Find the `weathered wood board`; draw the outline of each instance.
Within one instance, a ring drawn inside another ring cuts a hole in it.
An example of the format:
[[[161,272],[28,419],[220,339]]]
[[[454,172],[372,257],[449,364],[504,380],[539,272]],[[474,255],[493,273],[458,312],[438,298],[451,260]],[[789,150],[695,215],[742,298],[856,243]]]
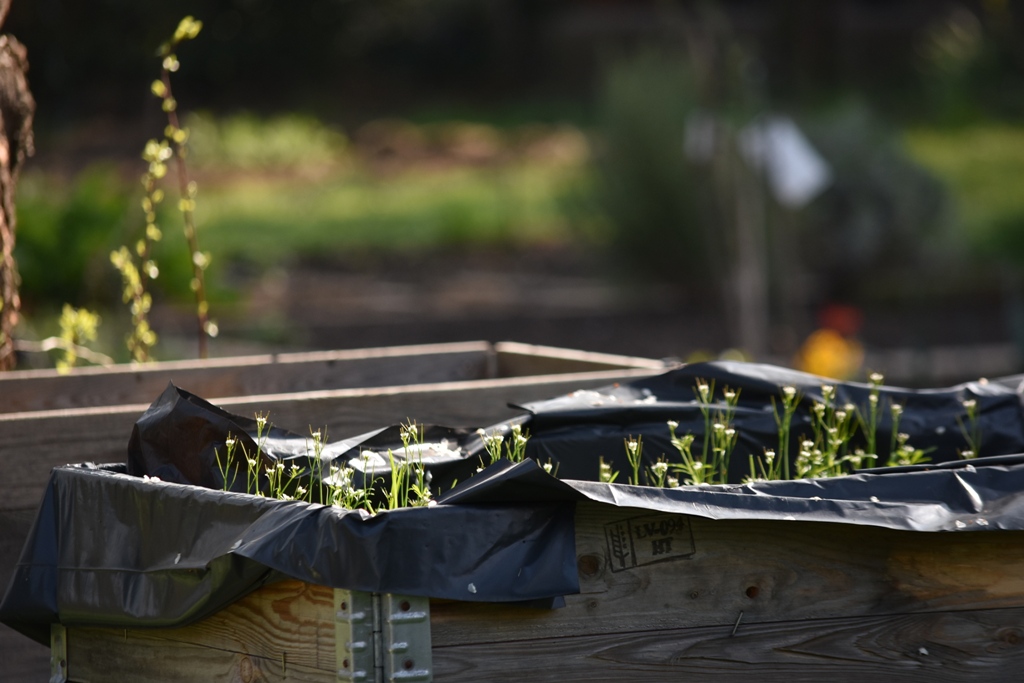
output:
[[[505,342],[478,342],[264,355],[103,367],[83,367],[63,376],[54,370],[31,370],[0,373],[0,413],[7,413],[149,403],[171,382],[209,400],[230,397],[404,385],[607,370],[618,368],[646,368],[656,371],[663,366],[654,360]]]
[[[482,603],[433,601],[430,610],[435,682],[500,681],[688,680],[757,681],[1018,681],[1024,662],[1024,532],[916,533],[857,526],[798,522],[718,521],[585,504],[577,512],[577,551],[582,593],[566,597],[566,608],[541,610]],[[131,679],[135,681],[336,681],[331,589],[291,581],[265,587],[207,620],[182,628],[150,631],[80,628],[68,629],[69,679],[86,683]]]

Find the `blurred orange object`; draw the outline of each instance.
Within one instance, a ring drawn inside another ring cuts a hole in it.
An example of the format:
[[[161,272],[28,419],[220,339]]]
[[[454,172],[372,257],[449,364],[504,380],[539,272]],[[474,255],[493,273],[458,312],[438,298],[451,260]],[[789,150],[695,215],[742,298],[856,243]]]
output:
[[[823,328],[815,331],[807,338],[798,353],[795,364],[798,369],[813,374],[836,379],[849,379],[855,376],[861,368],[864,360],[864,350],[861,344],[854,339],[848,338],[835,329]]]

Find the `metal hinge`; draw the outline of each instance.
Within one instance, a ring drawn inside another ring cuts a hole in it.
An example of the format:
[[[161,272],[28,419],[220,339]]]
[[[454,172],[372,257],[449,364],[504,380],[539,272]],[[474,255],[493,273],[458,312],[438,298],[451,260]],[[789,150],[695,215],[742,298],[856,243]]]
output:
[[[424,597],[369,593],[335,589],[337,677],[339,681],[386,683],[413,681],[429,683],[432,679],[432,666],[429,609],[429,599]]]
[[[51,624],[51,674],[50,683],[67,683],[67,635],[66,628],[60,624]]]

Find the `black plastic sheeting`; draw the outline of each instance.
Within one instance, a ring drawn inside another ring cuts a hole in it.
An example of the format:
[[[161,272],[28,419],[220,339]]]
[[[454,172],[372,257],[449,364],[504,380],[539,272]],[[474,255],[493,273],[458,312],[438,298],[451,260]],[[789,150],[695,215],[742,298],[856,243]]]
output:
[[[318,455],[322,466],[316,463],[317,447],[312,437],[281,429],[269,423],[260,431],[254,418],[233,415],[182,389],[170,385],[136,422],[128,446],[127,471],[131,475],[156,477],[164,481],[246,493],[248,486],[244,468],[240,474],[229,473],[226,487],[220,465],[227,462],[227,440],[235,439],[235,458],[259,458],[259,488],[264,494],[269,486],[263,472],[271,463],[282,462],[287,472],[295,465],[302,473],[293,483],[309,488],[312,478],[322,479],[331,476],[331,466],[350,466],[355,472],[353,484],[360,489],[364,486],[364,476],[375,481],[386,481],[390,476],[389,450],[396,461],[411,460],[422,464],[433,475],[435,491],[451,488],[454,483],[472,476],[482,464],[479,454],[484,450],[479,436],[468,430],[426,425],[422,427],[424,447],[405,453],[400,426],[391,426],[351,438],[322,444]],[[373,452],[372,458],[360,457]]]
[[[384,474],[379,455],[392,448],[397,458],[413,457],[431,471],[438,504],[376,514],[223,491],[215,456],[230,435],[255,454],[256,422],[232,415],[171,386],[135,425],[126,466],[70,466],[54,470],[30,537],[0,609],[0,620],[42,642],[49,642],[49,625],[174,626],[201,619],[267,582],[289,577],[334,587],[465,600],[514,602],[543,600],[551,607],[559,596],[578,592],[573,521],[574,504],[582,501],[723,520],[807,521],[865,525],[916,532],[1024,530],[1024,455],[1024,424],[1019,377],[926,391],[885,388],[882,397],[905,405],[901,427],[917,447],[932,448],[935,464],[826,479],[661,489],[594,483],[600,454],[626,471],[622,438],[643,434],[647,458],[671,453],[666,420],[679,421],[679,433],[700,433],[704,422],[693,396],[697,378],[742,391],[734,422],[742,439],[732,462],[746,463],[746,452],[759,452],[777,438],[769,398],[791,384],[805,397],[793,426],[796,437],[807,423],[811,401],[820,397],[821,378],[763,365],[717,363],[688,366],[651,379],[531,404],[519,422],[531,432],[527,455],[557,464],[560,482],[531,460],[514,466],[502,461],[471,477],[481,465],[482,442],[474,431],[429,427],[424,434],[429,445],[414,453],[403,453],[396,426],[326,445],[320,455],[325,464],[348,465],[375,478]],[[312,483],[309,438],[274,428],[262,444],[263,459],[295,462]],[[964,442],[958,422],[967,397],[979,401],[983,459],[956,461]],[[839,383],[837,402],[864,405],[870,388],[864,384]],[[888,416],[879,425],[879,443],[888,444]],[[508,432],[508,424],[487,429]]]
[[[678,421],[677,434],[694,433],[693,453],[701,453],[704,419],[695,396],[696,380],[714,382],[718,399],[726,386],[739,391],[739,402],[732,421],[739,438],[731,459],[730,481],[738,484],[749,477],[749,456],[777,446],[777,428],[770,399],[780,400],[782,386],[793,386],[802,398],[792,422],[790,459],[795,458],[800,435],[811,436],[811,405],[821,399],[822,384],[835,386],[835,405],[854,404],[860,411],[867,406],[870,387],[865,384],[835,381],[770,365],[736,362],[716,362],[689,365],[667,373],[618,386],[585,391],[521,406],[530,412],[528,455],[542,462],[557,463],[559,478],[587,480],[597,479],[599,455],[623,474],[630,470],[622,441],[629,437],[643,436],[645,458],[649,466],[663,453],[671,462],[680,458],[671,444],[667,421]],[[977,401],[981,456],[1024,453],[1024,412],[1022,406],[1024,375],[969,383],[943,389],[914,390],[883,386],[880,390],[880,417],[877,430],[879,465],[888,459],[892,423],[888,408],[894,401],[904,407],[898,431],[909,435],[910,444],[925,451],[933,464],[955,461],[967,446],[959,424],[965,421],[964,399]],[[864,446],[855,440],[853,447]]]
[[[50,623],[123,627],[166,627],[193,622],[214,613],[263,584],[286,577],[334,587],[465,600],[516,602],[558,597],[578,590],[571,500],[524,505],[440,505],[383,512],[375,515],[302,502],[277,500],[138,478],[112,469],[69,466],[55,469],[32,531],[0,609],[0,620],[42,643],[49,643]]]

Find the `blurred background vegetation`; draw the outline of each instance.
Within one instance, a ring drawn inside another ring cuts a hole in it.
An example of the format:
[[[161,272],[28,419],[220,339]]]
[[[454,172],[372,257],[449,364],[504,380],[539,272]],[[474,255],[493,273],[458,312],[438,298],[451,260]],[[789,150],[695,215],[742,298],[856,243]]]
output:
[[[829,305],[853,306],[863,318],[853,333],[870,347],[985,342],[1024,344],[1020,290],[1024,261],[1024,112],[1024,3],[994,0],[976,2],[763,0],[682,1],[588,0],[307,0],[297,3],[244,0],[167,2],[16,0],[5,29],[27,45],[37,110],[37,151],[20,184],[18,249],[29,337],[49,334],[64,301],[103,310],[107,349],[117,355],[119,286],[109,250],[138,238],[142,224],[139,150],[164,127],[149,86],[159,68],[153,51],[186,13],[204,21],[203,34],[182,49],[174,91],[187,115],[201,245],[212,254],[212,298],[226,338],[345,347],[372,338],[335,333],[327,340],[287,333],[289,311],[274,308],[273,282],[282,273],[383,271],[394,279],[446,277],[459,268],[514,270],[527,263],[557,274],[599,279],[620,291],[642,291],[625,306],[677,324],[648,343],[599,336],[566,340],[599,350],[682,356],[741,345],[732,309],[734,201],[713,168],[686,156],[687,125],[707,114],[734,135],[766,113],[793,119],[832,171],[828,186],[804,207],[784,207],[767,195],[763,209],[769,343],[758,355],[789,359]],[[161,269],[159,300],[170,311],[190,297],[188,253],[172,212],[166,212],[158,257]],[[514,309],[522,340],[558,343],[560,339],[529,331],[524,310]],[[466,331],[424,331],[423,342]]]

